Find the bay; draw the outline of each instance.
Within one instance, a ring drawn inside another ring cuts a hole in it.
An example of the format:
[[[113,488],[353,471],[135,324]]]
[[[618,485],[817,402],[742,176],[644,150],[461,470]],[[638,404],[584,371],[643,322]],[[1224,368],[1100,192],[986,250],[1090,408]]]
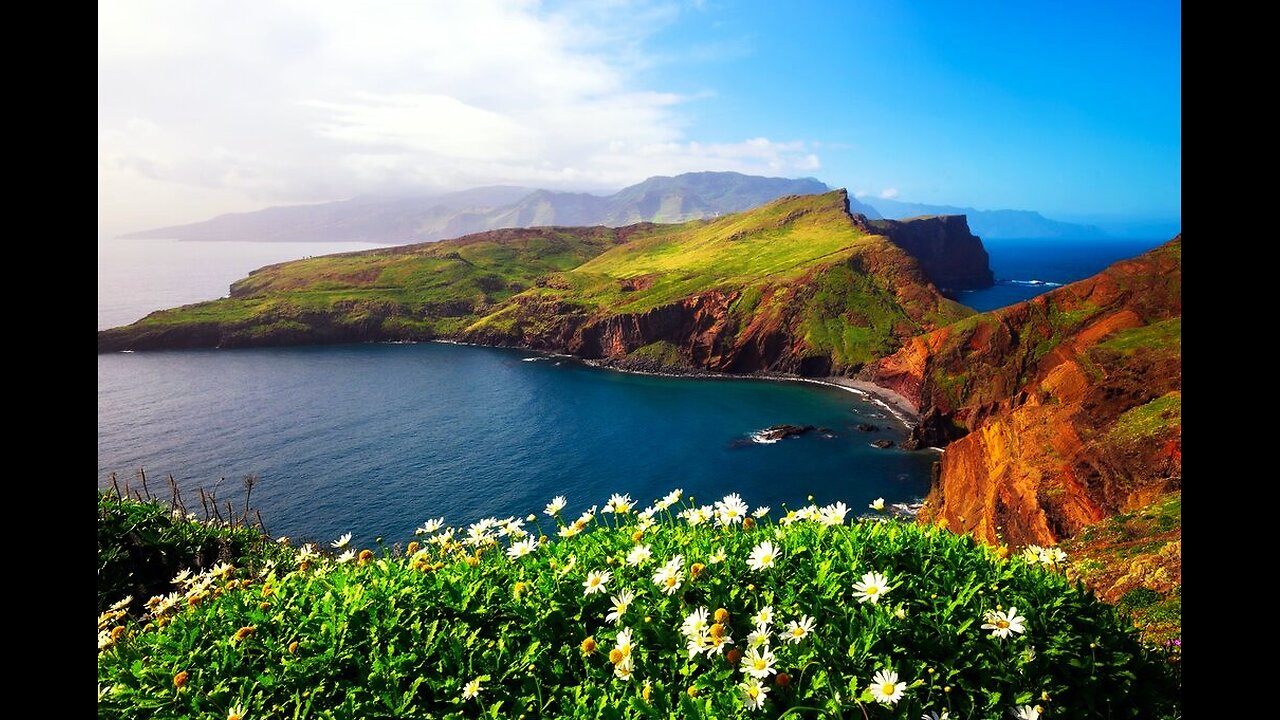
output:
[[[752,505],[791,506],[846,500],[857,514],[878,496],[891,502],[916,500],[926,493],[935,452],[874,449],[871,439],[903,440],[906,428],[880,407],[842,389],[802,383],[644,376],[601,370],[570,360],[507,350],[438,344],[404,345],[370,344],[326,347],[104,354],[98,356],[98,487],[128,480],[145,467],[152,492],[167,493],[164,477],[173,474],[191,506],[199,507],[195,487],[202,486],[239,505],[243,500],[243,476],[258,476],[252,499],[272,533],[323,540],[353,531],[359,540],[408,541],[415,527],[442,514],[450,524],[538,512],[556,494],[568,497],[570,516],[623,492],[643,505],[677,487],[704,504],[737,491]],[[751,433],[781,422],[829,428],[770,444],[752,442]],[[854,429],[862,421],[884,428],[874,434]]]

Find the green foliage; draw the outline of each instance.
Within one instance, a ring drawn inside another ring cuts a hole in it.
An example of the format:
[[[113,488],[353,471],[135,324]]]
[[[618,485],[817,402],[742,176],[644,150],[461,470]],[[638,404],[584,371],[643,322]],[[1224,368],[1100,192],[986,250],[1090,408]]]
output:
[[[631,358],[655,361],[663,366],[676,368],[688,365],[680,354],[678,347],[668,341],[657,341],[636,349],[629,354]]]
[[[188,519],[181,511],[157,502],[123,499],[110,492],[98,492],[98,552],[97,603],[99,612],[124,597],[133,596],[137,608],[146,597],[169,591],[171,578],[182,569],[202,571],[222,561],[247,566],[278,552],[273,543],[265,541],[259,530],[216,518],[206,523]]]
[[[1109,432],[1111,439],[1119,441],[1135,441],[1155,437],[1173,429],[1181,429],[1181,391],[1172,391],[1145,404],[1130,409],[1120,416]]]
[[[277,566],[189,580],[177,603],[153,603],[150,616],[99,620],[99,718],[224,717],[232,705],[242,705],[249,717],[344,718],[389,717],[559,717],[610,718],[837,717],[918,718],[923,712],[949,710],[952,717],[1007,717],[1014,705],[1040,704],[1057,717],[1172,718],[1180,711],[1180,692],[1164,663],[1144,651],[1124,619],[1062,576],[1018,559],[1006,560],[969,538],[932,528],[875,519],[825,526],[813,508],[779,523],[763,520],[717,526],[676,519],[676,506],[651,512],[651,528],[633,511],[522,523],[497,521],[421,538],[423,547],[360,553],[364,560],[317,556],[310,546]],[[756,612],[773,609],[767,643],[788,683],[770,673],[763,711],[746,710],[741,688],[745,675],[722,653],[688,653],[681,624],[697,608],[728,613],[722,624],[737,651],[746,651]],[[906,687],[897,704],[875,704],[866,690],[874,672],[894,670]],[[988,612],[1013,607],[1025,618],[1025,632],[1000,639],[982,627]],[[609,655],[624,628],[631,630],[630,679],[621,679]],[[878,602],[859,602],[853,585],[871,571],[888,577]],[[506,551],[522,531],[561,538],[537,542],[523,558]],[[773,566],[752,570],[747,558],[766,540],[779,549]],[[618,623],[604,618],[623,589],[637,595]],[[669,561],[681,575],[670,595],[652,578]],[[589,571],[609,570],[606,592],[583,594]],[[811,634],[788,643],[788,621],[815,618]],[[630,554],[642,543],[653,553],[646,561]],[[480,684],[474,700],[462,697],[472,680]],[[593,653],[582,650],[587,637],[597,644]]]
[[[1099,347],[1119,352],[1126,355],[1145,349],[1159,349],[1163,352],[1175,352],[1181,354],[1181,318],[1179,316],[1139,327],[1123,330],[1113,334],[1104,341],[1099,343]]]

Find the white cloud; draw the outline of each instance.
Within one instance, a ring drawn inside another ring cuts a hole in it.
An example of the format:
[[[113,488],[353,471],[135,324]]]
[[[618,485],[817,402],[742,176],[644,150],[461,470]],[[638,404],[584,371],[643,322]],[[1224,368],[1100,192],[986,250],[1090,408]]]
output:
[[[498,182],[582,189],[615,188],[650,176],[704,169],[792,175],[805,174],[822,167],[816,143],[752,138],[689,139],[683,135],[689,98],[637,84],[635,69],[647,67],[644,37],[674,18],[676,7],[659,2],[582,3],[550,12],[533,0],[403,1],[289,0],[213,3],[196,0],[116,0],[99,6],[99,232],[112,232],[278,203],[324,200],[362,193],[463,187]]]
[[[890,187],[884,189],[879,193],[879,197],[883,199],[891,199],[896,198],[899,194],[899,189]]]

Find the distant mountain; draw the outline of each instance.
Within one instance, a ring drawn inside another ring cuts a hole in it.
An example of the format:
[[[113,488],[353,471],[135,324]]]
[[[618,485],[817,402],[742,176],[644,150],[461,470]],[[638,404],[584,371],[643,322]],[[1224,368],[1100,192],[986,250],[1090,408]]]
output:
[[[504,186],[486,187],[439,195],[408,197],[364,196],[342,201],[310,205],[273,207],[253,212],[223,215],[202,222],[132,233],[124,237],[196,240],[309,241],[360,241],[390,244],[406,244],[451,238],[488,230],[544,226],[599,226],[619,227],[640,222],[674,223],[743,211],[785,196],[821,194],[831,189],[814,178],[793,179],[752,176],[729,172],[698,172],[669,177],[653,177],[608,196]],[[851,210],[878,219],[877,211],[851,199]]]
[[[933,215],[966,215],[970,229],[978,236],[986,238],[1057,238],[1086,239],[1106,237],[1106,233],[1094,225],[1084,225],[1051,220],[1034,211],[1016,210],[978,210],[973,208],[915,203],[879,198],[870,198],[863,201],[873,206],[884,218],[897,219]]]

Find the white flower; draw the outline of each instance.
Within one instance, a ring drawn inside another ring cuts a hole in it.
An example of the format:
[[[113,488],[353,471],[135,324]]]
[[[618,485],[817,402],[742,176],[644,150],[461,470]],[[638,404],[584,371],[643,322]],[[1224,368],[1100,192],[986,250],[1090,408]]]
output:
[[[464,687],[462,694],[463,699],[472,699],[478,696],[479,692],[483,689],[479,679],[474,679],[467,683]]]
[[[771,689],[767,686],[763,685],[756,677],[749,677],[743,683],[738,686],[743,695],[746,704],[748,709],[755,710],[762,709],[765,703],[767,694]]]
[[[593,570],[588,573],[587,579],[583,582],[584,588],[584,596],[596,593],[604,593],[607,589],[607,584],[612,578],[611,572],[607,570]]]
[[[733,493],[715,503],[716,526],[727,526],[741,522],[748,512],[748,507],[737,493]]]
[[[756,678],[764,679],[778,671],[773,666],[776,660],[775,656],[766,645],[762,648],[753,647],[749,649],[742,659],[740,667],[741,672]]]
[[[659,587],[668,595],[674,594],[681,586],[683,582],[683,555],[677,555],[660,569],[653,577],[653,583]]]
[[[517,519],[513,517],[510,517],[500,523],[499,530],[499,536],[511,536],[516,538],[520,538],[527,534],[523,529],[524,520]]]
[[[709,556],[708,561],[711,564],[717,564],[726,561],[727,557],[726,551],[723,547],[719,547]]]
[[[891,670],[880,670],[874,675],[872,683],[868,689],[875,701],[884,704],[894,704],[901,699],[908,683],[900,682],[897,673]]]
[[[610,498],[601,512],[623,514],[630,512],[633,502],[629,495],[620,495],[615,493]]]
[[[319,554],[314,549],[314,545],[307,543],[301,547],[298,553],[298,561],[303,562],[315,557]]]
[[[563,526],[559,529],[557,534],[562,538],[570,538],[578,534],[582,530],[576,523]]]
[[[635,598],[635,594],[630,590],[624,590],[612,598],[613,610],[606,615],[606,622],[620,622]]]
[[[820,511],[819,518],[819,522],[824,525],[829,526],[842,525],[849,508],[841,500],[836,503],[826,506]]]
[[[927,712],[921,716],[921,720],[950,720],[949,710],[944,710],[940,713],[933,711]]]
[[[632,651],[632,631],[628,628],[621,629],[615,639],[615,649],[625,658],[630,658]]]
[[[885,509],[885,499],[881,497],[876,499],[871,503],[869,505],[870,508],[876,511],[880,512]]]
[[[508,548],[506,552],[511,558],[516,559],[523,557],[535,551],[537,547],[537,541],[533,538],[528,538],[515,542]]]
[[[341,549],[347,547],[352,538],[352,533],[348,532],[341,536],[336,540],[331,543],[331,546],[336,549]]]
[[[639,566],[651,558],[652,554],[650,546],[648,544],[635,546],[628,554],[625,561],[632,566]]]
[[[678,502],[683,493],[682,489],[675,489],[666,495],[660,500],[656,501],[655,505],[658,510],[665,510],[675,503]]]
[[[192,574],[190,569],[184,568],[174,576],[171,582],[175,585],[188,585],[192,580]]]
[[[615,676],[625,681],[629,681],[633,674],[632,658],[629,655],[622,658],[623,659],[614,666],[614,672]]]
[[[985,623],[980,628],[992,631],[991,636],[1003,639],[1008,638],[1011,633],[1018,634],[1025,632],[1025,624],[1026,618],[1018,615],[1016,607],[1011,607],[1007,612],[999,611],[988,611],[984,616]]]
[[[1038,720],[1042,712],[1040,706],[1025,705],[1013,708],[1013,716],[1019,720]]]
[[[773,566],[777,557],[781,556],[781,551],[773,546],[772,542],[768,541],[764,541],[756,546],[751,553],[747,563],[751,569],[758,571],[766,569]]]
[[[885,576],[876,572],[869,572],[864,574],[860,582],[854,585],[855,595],[861,603],[869,602],[877,603],[879,599],[891,589]]]
[[[1022,552],[1022,559],[1028,564],[1034,564],[1039,563],[1045,549],[1040,546],[1032,544],[1025,547]]]
[[[342,564],[353,561],[355,558],[355,554],[354,550],[346,550],[336,558],[336,563]]]
[[[699,607],[690,613],[683,622],[681,631],[688,639],[695,639],[704,635],[709,626],[708,617],[708,610],[704,607]]]
[[[125,609],[133,600],[133,595],[128,595],[110,606],[107,611],[119,611]]]
[[[767,626],[773,623],[774,617],[773,609],[771,605],[766,605],[751,617],[752,622],[758,626]]]
[[[771,508],[768,506],[760,506],[755,509],[752,513],[753,517],[759,519],[764,517],[770,512]]]
[[[809,635],[813,631],[814,621],[812,617],[806,615],[802,615],[799,620],[790,621],[786,626],[787,642],[793,644],[798,643]]]
[[[552,501],[545,506],[544,512],[549,516],[556,516],[563,510],[567,503],[565,496],[556,496]]]
[[[758,625],[757,628],[748,634],[746,642],[747,646],[751,648],[757,648],[769,645],[771,638],[771,632],[764,626]]]
[[[679,513],[689,526],[697,526],[709,521],[713,515],[714,511],[712,505],[705,505],[700,507],[691,507]]]

